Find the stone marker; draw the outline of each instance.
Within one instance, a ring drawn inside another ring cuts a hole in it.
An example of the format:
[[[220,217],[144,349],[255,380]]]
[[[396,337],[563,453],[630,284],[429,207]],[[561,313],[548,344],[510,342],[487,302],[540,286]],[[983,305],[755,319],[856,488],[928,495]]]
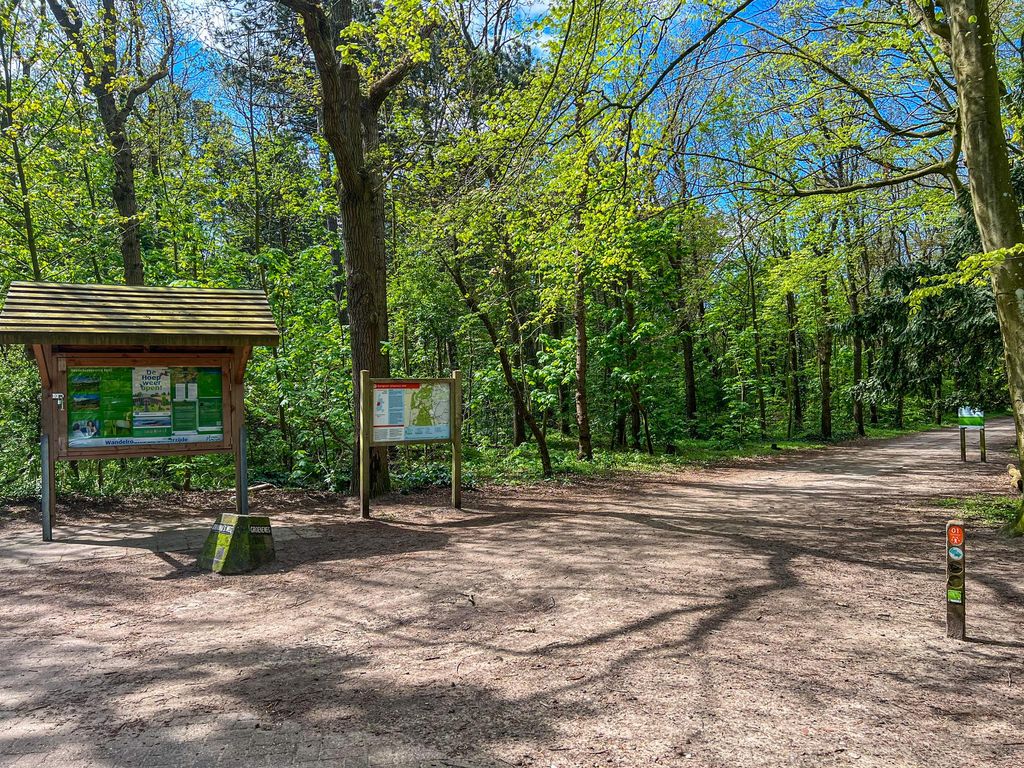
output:
[[[200,568],[227,575],[247,572],[276,559],[269,517],[223,513],[219,515],[212,527],[198,559]]]

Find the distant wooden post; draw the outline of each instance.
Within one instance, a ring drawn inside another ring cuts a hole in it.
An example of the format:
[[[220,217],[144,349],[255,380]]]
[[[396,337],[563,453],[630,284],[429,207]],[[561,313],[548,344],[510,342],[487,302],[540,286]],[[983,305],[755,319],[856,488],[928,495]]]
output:
[[[370,466],[371,444],[373,436],[373,391],[369,370],[360,370],[360,415],[359,432],[360,438],[359,483],[360,517],[367,520],[370,516]]]
[[[452,506],[457,509],[461,509],[462,504],[461,499],[461,465],[462,461],[461,440],[462,399],[461,382],[461,373],[458,369],[452,372],[450,417],[451,427],[452,449],[451,489]]]
[[[967,459],[966,452],[966,430],[964,427],[960,427],[959,430],[960,439],[960,443],[961,461],[965,463]]]
[[[966,594],[966,554],[965,528],[962,520],[951,520],[947,522],[945,539],[946,551],[946,612],[947,636],[959,640],[966,640],[966,620],[965,616]]]

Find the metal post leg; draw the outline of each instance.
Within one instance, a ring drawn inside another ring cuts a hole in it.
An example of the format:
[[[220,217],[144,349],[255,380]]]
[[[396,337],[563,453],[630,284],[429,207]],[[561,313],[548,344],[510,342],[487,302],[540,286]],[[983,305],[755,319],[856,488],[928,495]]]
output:
[[[247,515],[249,511],[248,486],[247,459],[247,428],[243,425],[239,432],[239,443],[237,460],[238,464],[236,476],[236,512],[241,515]]]
[[[43,435],[40,442],[41,452],[41,508],[42,534],[43,540],[48,542],[52,541],[51,506],[52,497],[51,488],[53,481],[49,454],[50,450],[48,436]]]

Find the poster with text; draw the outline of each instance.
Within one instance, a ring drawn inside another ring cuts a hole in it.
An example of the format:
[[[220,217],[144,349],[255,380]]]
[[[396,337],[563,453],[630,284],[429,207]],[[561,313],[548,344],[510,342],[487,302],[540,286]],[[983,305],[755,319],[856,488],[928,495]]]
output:
[[[223,442],[223,405],[222,372],[220,368],[139,366],[135,367],[92,367],[70,368],[68,374],[68,428],[69,446],[73,448],[113,447],[156,444]]]
[[[446,382],[397,381],[393,382],[375,382],[373,396],[373,441],[378,442],[412,442],[451,439],[450,384]]]

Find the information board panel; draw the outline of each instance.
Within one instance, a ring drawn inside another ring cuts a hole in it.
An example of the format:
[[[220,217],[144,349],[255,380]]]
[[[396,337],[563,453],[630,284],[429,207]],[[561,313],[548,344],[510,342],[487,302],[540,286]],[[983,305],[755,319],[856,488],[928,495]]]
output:
[[[71,449],[147,445],[165,445],[224,442],[223,372],[221,367],[128,366],[108,367],[89,366],[68,368],[68,445]]]
[[[959,408],[958,413],[958,419],[960,428],[978,430],[983,429],[985,425],[984,410],[964,406]]]
[[[373,403],[372,438],[374,443],[400,443],[404,442],[441,441],[451,439],[451,385],[449,381],[374,381],[373,386]]]

